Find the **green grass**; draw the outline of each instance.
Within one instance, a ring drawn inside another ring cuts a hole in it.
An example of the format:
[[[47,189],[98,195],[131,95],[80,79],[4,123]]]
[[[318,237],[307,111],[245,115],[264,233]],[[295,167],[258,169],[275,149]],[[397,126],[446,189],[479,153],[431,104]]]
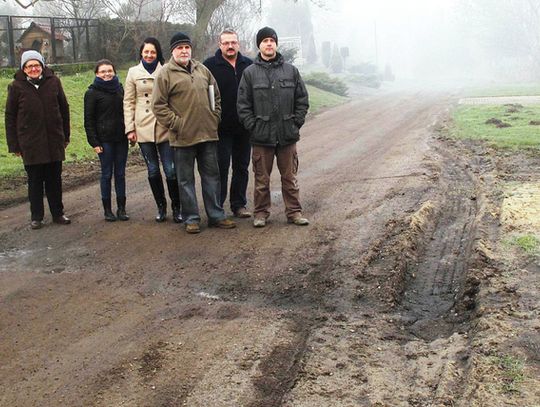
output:
[[[540,126],[530,125],[529,121],[540,121],[540,106],[526,106],[515,113],[507,113],[508,106],[492,105],[461,105],[453,112],[454,126],[451,131],[452,136],[462,139],[469,139],[484,140],[496,147],[516,149],[527,148],[539,149],[540,145]],[[498,128],[494,125],[485,123],[491,118],[496,118],[511,125],[511,127],[503,128]]]
[[[540,83],[520,83],[516,84],[504,84],[489,86],[475,87],[468,89],[465,93],[466,96],[471,97],[506,96],[535,96],[540,95]]]
[[[533,254],[538,252],[538,248],[540,247],[540,239],[533,235],[527,234],[528,235],[516,236],[512,237],[508,242],[510,245],[515,246],[520,248],[527,253]]]
[[[309,100],[310,106],[309,113],[317,113],[320,109],[333,107],[344,103],[348,100],[346,97],[340,96],[317,88],[310,85],[306,85],[309,95]]]
[[[71,133],[71,140],[66,152],[66,161],[70,162],[92,158],[95,158],[95,153],[91,147],[87,142],[84,127],[84,105],[84,94],[95,77],[94,73],[89,71],[85,73],[61,77],[62,84],[70,107]],[[5,126],[0,127],[0,176],[19,176],[24,174],[24,170],[21,159],[8,152],[7,147],[5,131]],[[0,114],[3,121],[5,112],[5,104],[7,96],[7,86],[13,79],[0,78]],[[120,71],[119,74],[122,82],[125,79],[126,71]]]
[[[519,392],[520,386],[524,379],[524,363],[521,359],[511,355],[501,355],[493,358],[493,363],[500,369],[502,376],[502,391],[505,393],[515,393]]]
[[[84,94],[94,78],[94,72],[87,72],[85,73],[61,77],[63,87],[67,97],[70,106],[71,130],[71,141],[66,151],[66,161],[69,162],[94,158],[95,154],[92,148],[87,144],[84,128],[83,104]],[[8,153],[4,125],[0,129],[0,176],[4,177],[19,176],[24,175],[24,170],[21,159],[12,154]],[[316,112],[322,108],[335,106],[344,102],[348,99],[310,86],[308,86],[308,91],[310,95],[310,112]],[[7,88],[12,79],[0,78],[0,116],[4,119]],[[124,81],[127,73],[126,69],[119,71],[120,81]]]

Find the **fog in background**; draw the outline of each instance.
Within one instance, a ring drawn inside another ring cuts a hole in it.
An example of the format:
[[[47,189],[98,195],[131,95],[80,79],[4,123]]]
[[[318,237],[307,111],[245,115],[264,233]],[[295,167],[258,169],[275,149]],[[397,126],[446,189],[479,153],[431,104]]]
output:
[[[254,35],[261,26],[270,25],[276,29],[280,37],[301,37],[305,70],[327,69],[322,62],[321,43],[330,42],[333,51],[347,47],[350,55],[343,60],[343,72],[361,64],[376,64],[380,74],[390,69],[397,79],[413,79],[419,81],[467,80],[482,81],[538,81],[540,77],[540,0],[263,0],[229,0],[218,2],[210,0],[69,0],[39,1],[35,7],[24,10],[17,6],[14,0],[0,0],[0,14],[28,14],[61,16],[106,17],[128,22],[151,22],[150,28],[159,27],[163,23],[179,23],[194,24],[197,20],[197,7],[203,10],[213,4],[222,4],[213,13],[207,27],[199,31],[198,43],[202,43],[201,54],[213,51],[216,46],[216,36],[224,27],[233,27],[239,32],[243,49],[255,53]],[[114,42],[107,47],[114,53]],[[133,41],[138,44],[139,37]]]
[[[321,8],[310,3],[314,37],[320,53],[321,41],[331,41],[341,47],[349,47],[350,56],[346,61],[346,67],[363,62],[376,63],[381,71],[389,64],[397,78],[440,80],[532,81],[540,79],[540,0],[535,0],[326,0]],[[283,14],[283,19],[287,19],[287,15]]]

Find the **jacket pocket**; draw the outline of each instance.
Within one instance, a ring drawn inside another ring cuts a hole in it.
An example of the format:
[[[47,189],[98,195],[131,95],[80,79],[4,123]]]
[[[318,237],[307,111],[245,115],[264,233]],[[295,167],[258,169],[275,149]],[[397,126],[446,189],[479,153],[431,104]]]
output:
[[[252,134],[253,140],[257,145],[257,143],[264,144],[275,144],[272,138],[271,130],[270,117],[268,116],[256,116],[255,126]]]
[[[294,141],[298,140],[299,136],[299,129],[294,120],[295,116],[294,114],[288,114],[283,116],[284,137],[284,141]]]

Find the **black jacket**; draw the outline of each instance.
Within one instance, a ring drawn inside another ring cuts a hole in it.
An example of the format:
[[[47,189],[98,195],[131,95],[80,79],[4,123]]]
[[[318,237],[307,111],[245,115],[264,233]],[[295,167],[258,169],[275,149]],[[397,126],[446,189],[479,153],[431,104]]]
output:
[[[283,146],[293,144],[299,140],[299,129],[304,123],[309,106],[308,95],[306,88],[297,68],[290,64],[285,62],[281,54],[277,53],[277,57],[271,62],[265,61],[258,55],[253,64],[245,70],[239,87],[237,107],[239,117],[241,122],[250,133],[250,142],[255,145],[272,146],[279,145]]]
[[[112,93],[97,88],[92,84],[86,92],[84,98],[84,125],[88,141],[92,147],[101,146],[103,142],[118,142],[128,140],[125,131],[123,109],[123,88],[116,92]]]
[[[5,111],[5,122],[8,151],[15,153],[22,153],[24,165],[33,165],[65,160],[65,146],[70,140],[70,121],[69,106],[60,81],[49,67],[44,67],[43,72],[43,78],[38,89],[26,79],[26,76],[22,70],[17,71],[14,81],[9,85]]]
[[[209,69],[216,80],[221,94],[221,104],[222,110],[221,121],[218,129],[219,135],[228,134],[233,135],[241,132],[246,133],[239,120],[236,108],[238,87],[243,73],[246,68],[254,62],[240,53],[238,54],[235,68],[228,62],[224,58],[220,49],[218,49],[213,57],[208,58],[204,61],[204,65]]]

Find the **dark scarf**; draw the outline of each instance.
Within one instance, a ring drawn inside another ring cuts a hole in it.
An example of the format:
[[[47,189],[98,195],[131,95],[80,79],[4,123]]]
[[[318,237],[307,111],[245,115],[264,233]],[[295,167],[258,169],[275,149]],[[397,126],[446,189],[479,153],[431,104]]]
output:
[[[28,76],[26,77],[27,81],[31,83],[33,85],[39,87],[43,81],[44,79],[44,75],[40,75],[38,78],[34,79],[33,79]]]
[[[159,62],[160,61],[156,58],[152,63],[148,63],[143,60],[145,59],[141,59],[141,62],[143,66],[149,74],[152,74],[156,69]]]
[[[93,83],[94,88],[110,93],[114,93],[118,92],[121,88],[121,85],[117,76],[115,75],[111,80],[107,81],[104,80],[96,76]]]

